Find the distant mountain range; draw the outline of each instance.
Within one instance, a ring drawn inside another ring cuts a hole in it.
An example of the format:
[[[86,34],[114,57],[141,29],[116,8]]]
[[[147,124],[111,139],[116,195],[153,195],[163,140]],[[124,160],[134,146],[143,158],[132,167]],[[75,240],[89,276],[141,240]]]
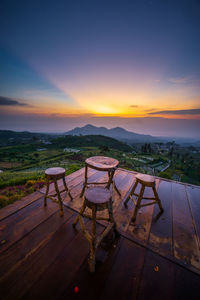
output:
[[[152,143],[161,142],[165,143],[170,141],[174,141],[179,144],[183,146],[188,146],[192,145],[200,148],[200,140],[191,138],[171,137],[156,137],[149,135],[140,134],[128,131],[120,127],[116,127],[111,129],[108,129],[104,127],[97,127],[89,124],[83,127],[77,127],[67,132],[63,133],[37,133],[25,131],[23,132],[19,132],[8,130],[0,130],[0,146],[13,145],[17,145],[20,143],[26,144],[34,142],[40,142],[47,143],[53,139],[60,137],[72,135],[70,136],[84,136],[88,135],[103,136],[115,139],[119,141],[124,142],[130,145],[137,143]]]
[[[143,143],[146,142],[146,143],[157,142],[161,141],[161,139],[148,135],[139,134],[132,132],[126,130],[120,127],[116,127],[114,128],[108,129],[104,127],[97,127],[89,124],[83,127],[77,127],[65,133],[65,135],[101,135],[106,136],[120,140],[126,142],[138,143],[139,142]]]

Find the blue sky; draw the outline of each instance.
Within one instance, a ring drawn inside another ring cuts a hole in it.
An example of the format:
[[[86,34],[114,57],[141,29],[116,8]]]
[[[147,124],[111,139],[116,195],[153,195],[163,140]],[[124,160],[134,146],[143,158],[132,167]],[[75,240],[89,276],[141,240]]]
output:
[[[135,119],[145,120],[137,130],[137,132],[159,135],[171,135],[170,126],[165,125],[173,119],[174,135],[198,137],[200,98],[200,2],[195,0],[155,1],[52,1],[3,1],[0,7],[0,101],[1,115],[0,128],[7,129],[23,130],[24,125],[28,130],[47,131],[60,131],[70,129],[75,126],[91,123],[95,125],[106,123],[108,127],[120,126],[135,131]],[[152,118],[157,126],[151,127]],[[8,119],[13,119],[9,124]]]

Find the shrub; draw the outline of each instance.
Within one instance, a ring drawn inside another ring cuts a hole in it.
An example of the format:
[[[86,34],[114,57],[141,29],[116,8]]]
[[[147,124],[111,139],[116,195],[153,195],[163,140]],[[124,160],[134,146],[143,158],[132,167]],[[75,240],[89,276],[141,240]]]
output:
[[[159,174],[159,178],[160,177],[168,179],[172,179],[170,175],[166,172],[160,172]]]
[[[0,195],[0,208],[4,207],[5,206],[9,203],[9,201],[8,197],[4,195]]]
[[[34,186],[33,185],[37,182],[35,180],[27,180],[26,185],[28,187]]]

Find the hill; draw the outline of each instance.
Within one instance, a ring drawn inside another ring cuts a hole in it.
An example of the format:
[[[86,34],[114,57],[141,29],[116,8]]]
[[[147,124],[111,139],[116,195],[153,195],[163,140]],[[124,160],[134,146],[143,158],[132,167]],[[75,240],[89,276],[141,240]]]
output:
[[[63,137],[59,137],[51,140],[52,143],[50,147],[54,147],[56,146],[59,148],[70,147],[101,147],[99,146],[121,150],[119,151],[131,152],[132,148],[128,145],[122,142],[112,138],[100,135],[91,135],[77,136],[67,135]]]
[[[131,132],[124,129],[120,127],[116,127],[111,129],[108,129],[104,127],[97,127],[89,124],[83,127],[77,127],[72,130],[65,133],[67,135],[77,135],[75,136],[84,135],[101,135],[109,137],[120,140],[122,141],[136,143],[134,142],[140,143],[153,142],[157,142],[160,140],[159,139],[150,135],[136,134],[138,133]]]
[[[26,131],[20,132],[13,131],[9,130],[0,130],[0,144],[1,146],[12,145],[17,145],[23,143],[23,144],[27,144],[31,143],[35,141],[42,140],[47,141],[55,135],[46,134],[44,133],[35,133]]]

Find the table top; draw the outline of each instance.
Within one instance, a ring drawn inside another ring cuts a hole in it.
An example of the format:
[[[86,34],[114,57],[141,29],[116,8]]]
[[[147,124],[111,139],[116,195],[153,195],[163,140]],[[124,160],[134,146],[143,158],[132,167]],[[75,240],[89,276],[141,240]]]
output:
[[[104,171],[113,169],[117,167],[119,163],[119,161],[115,159],[110,157],[98,156],[92,156],[94,157],[87,158],[85,161],[85,163],[89,166],[93,168],[96,168],[100,170],[104,170]]]

